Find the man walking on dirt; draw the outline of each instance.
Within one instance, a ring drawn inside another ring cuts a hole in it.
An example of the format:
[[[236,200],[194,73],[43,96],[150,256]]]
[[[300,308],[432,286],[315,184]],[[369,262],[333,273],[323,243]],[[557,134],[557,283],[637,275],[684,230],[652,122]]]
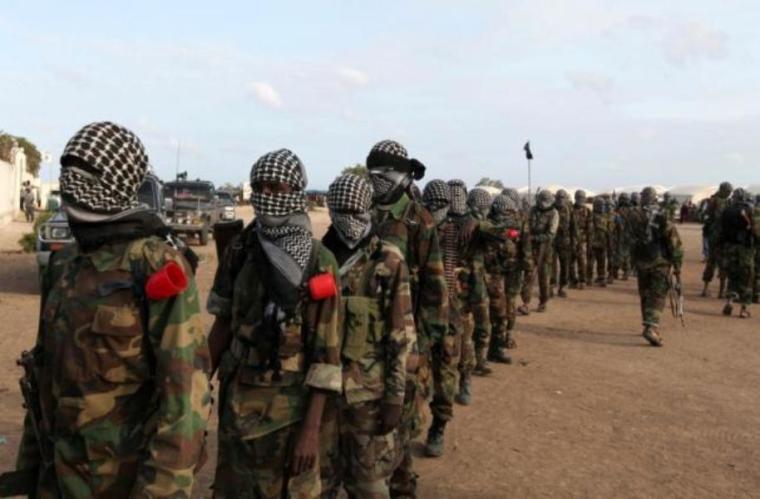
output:
[[[30,187],[26,187],[23,198],[23,206],[24,210],[25,218],[27,222],[34,222],[35,214],[35,197],[34,193]]]
[[[680,277],[683,255],[681,241],[674,223],[658,205],[656,190],[647,186],[641,193],[640,206],[630,211],[629,225],[632,244],[632,254],[633,266],[637,272],[638,285],[644,329],[642,335],[653,346],[663,346],[663,341],[659,331],[660,318],[671,283],[671,271],[675,279],[676,283],[680,283]]]
[[[722,264],[722,258],[720,252],[720,247],[718,240],[720,234],[721,216],[724,209],[728,206],[733,187],[729,182],[721,182],[719,189],[708,201],[704,217],[705,230],[708,240],[708,252],[707,259],[702,277],[704,285],[701,296],[708,297],[708,287],[714,276],[717,266],[720,283],[719,293],[718,297],[722,299],[724,295],[726,280],[725,270]]]

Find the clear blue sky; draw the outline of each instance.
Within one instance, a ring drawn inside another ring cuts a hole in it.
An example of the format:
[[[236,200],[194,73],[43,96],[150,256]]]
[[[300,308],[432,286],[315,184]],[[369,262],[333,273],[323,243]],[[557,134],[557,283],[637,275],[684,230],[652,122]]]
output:
[[[372,143],[394,137],[428,166],[429,178],[461,177],[471,183],[486,175],[519,187],[527,183],[522,144],[530,138],[534,147],[534,184],[582,185],[594,189],[634,183],[684,184],[717,182],[727,177],[736,184],[760,183],[760,1],[612,1],[592,0],[456,1],[146,2],[89,2],[73,1],[8,1],[0,11],[0,129],[29,138],[57,157],[69,136],[85,123],[108,119],[131,127],[144,141],[156,171],[166,179],[174,175],[177,140],[181,143],[180,169],[219,182],[245,180],[253,161],[266,150],[291,147],[307,165],[312,187],[323,189],[343,166],[363,161]]]

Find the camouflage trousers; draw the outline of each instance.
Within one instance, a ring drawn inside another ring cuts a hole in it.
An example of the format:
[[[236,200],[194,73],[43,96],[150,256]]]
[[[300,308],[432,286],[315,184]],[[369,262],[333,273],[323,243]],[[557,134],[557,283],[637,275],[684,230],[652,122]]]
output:
[[[505,277],[503,274],[486,274],[486,282],[489,298],[489,312],[491,323],[491,335],[488,344],[489,351],[491,352],[505,347],[506,343],[507,301],[506,292]]]
[[[460,351],[458,367],[460,376],[466,376],[471,373],[476,363],[475,354],[476,345],[480,348],[484,348],[483,344],[487,347],[488,338],[490,337],[490,321],[487,301],[485,302],[464,304],[461,313],[462,332],[460,336]]]
[[[669,278],[670,266],[659,266],[650,268],[637,270],[638,286],[640,300],[643,326],[658,326],[662,312],[665,306],[668,293],[670,286]]]
[[[457,392],[462,331],[463,327],[461,317],[462,304],[458,296],[454,293],[449,294],[449,334],[440,342],[434,344],[431,348],[431,363],[433,382],[433,398],[430,404],[431,412],[435,420],[446,422],[453,418],[453,410],[454,398]]]
[[[753,292],[753,301],[758,301],[758,298],[760,298],[760,244],[755,249],[755,254]]]
[[[607,275],[607,261],[608,255],[606,246],[592,246],[589,252],[590,257],[587,263],[586,283],[590,285],[594,275],[594,269],[596,266],[596,281],[601,282],[606,281]]]
[[[569,274],[569,279],[572,284],[586,283],[587,250],[586,242],[581,242],[576,244],[572,251]]]
[[[289,476],[292,451],[301,424],[293,424],[260,437],[244,441],[236,432],[227,432],[220,428],[218,446],[218,459],[214,484],[214,498],[267,499],[279,499],[283,497],[294,499],[308,499],[319,497],[321,493],[320,472],[319,460],[311,470],[296,476]]]
[[[622,271],[624,275],[628,275],[631,269],[630,245],[627,240],[618,239],[614,252],[611,257],[612,261],[612,274],[616,279],[619,271]]]
[[[704,283],[708,283],[712,281],[715,275],[716,267],[718,271],[718,278],[722,281],[726,278],[726,274],[721,253],[722,249],[714,237],[709,239],[708,254],[703,273],[702,279]]]
[[[544,242],[536,244],[533,248],[533,258],[535,267],[531,275],[529,289],[527,293],[523,288],[522,296],[524,304],[530,303],[531,293],[537,279],[538,282],[540,303],[546,303],[549,299],[551,266],[553,255],[553,249],[550,243]],[[547,245],[542,257],[541,255],[541,245]]]
[[[533,268],[529,268],[522,271],[522,286],[520,292],[521,299],[524,304],[529,304],[531,300],[532,290],[533,285],[532,284],[533,272]]]
[[[389,482],[391,476],[402,458],[402,446],[398,429],[386,434],[380,434],[381,410],[381,400],[376,400],[357,404],[350,404],[342,401],[339,420],[340,436],[340,452],[342,460],[343,484],[349,498],[385,499],[390,497]]]
[[[570,281],[570,270],[572,254],[572,247],[568,244],[555,244],[552,268],[552,278],[551,283],[559,285],[560,288],[565,288]]]
[[[725,244],[721,249],[722,264],[728,279],[728,291],[733,300],[744,305],[750,304],[752,300],[753,290],[754,270],[754,261],[755,259],[754,248],[739,244]]]
[[[520,294],[523,286],[523,272],[521,268],[516,267],[507,271],[505,278],[506,300],[506,317],[507,319],[505,340],[508,341],[512,332],[515,328],[517,315],[517,298]]]
[[[413,469],[412,441],[420,435],[425,423],[424,405],[430,393],[431,372],[430,367],[429,353],[419,353],[419,366],[417,372],[407,374],[404,404],[401,422],[398,431],[398,438],[401,455],[398,465],[393,472],[390,482],[391,497],[398,498],[416,498],[417,475]]]

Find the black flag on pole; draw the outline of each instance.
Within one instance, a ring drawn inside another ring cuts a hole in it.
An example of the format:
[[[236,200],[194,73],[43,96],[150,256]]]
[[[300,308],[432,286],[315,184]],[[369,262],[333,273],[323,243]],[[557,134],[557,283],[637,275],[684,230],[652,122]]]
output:
[[[526,156],[527,160],[531,160],[533,159],[533,155],[531,151],[530,145],[530,141],[529,141],[524,144],[524,149]]]

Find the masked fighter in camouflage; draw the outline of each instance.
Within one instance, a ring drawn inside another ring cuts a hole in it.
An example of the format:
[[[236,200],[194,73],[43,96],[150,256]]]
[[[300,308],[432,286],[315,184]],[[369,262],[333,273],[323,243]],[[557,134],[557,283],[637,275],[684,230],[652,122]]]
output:
[[[559,189],[555,195],[555,207],[558,213],[558,226],[553,245],[554,253],[552,273],[555,282],[558,286],[557,296],[563,298],[567,297],[565,289],[570,280],[570,272],[572,249],[578,238],[576,222],[575,221],[573,208],[567,192],[563,189]]]
[[[341,341],[338,319],[339,294],[335,285],[338,268],[333,254],[312,237],[311,226],[306,210],[306,174],[303,164],[292,151],[282,149],[265,154],[251,168],[252,203],[256,213],[256,219],[230,242],[217,271],[208,302],[208,310],[216,319],[210,335],[213,358],[218,358],[220,346],[225,347],[220,366],[219,445],[214,494],[218,498],[318,497],[321,490],[319,471],[320,428],[327,399],[342,392],[342,376],[339,352]]]
[[[680,279],[683,254],[680,237],[674,224],[658,206],[656,191],[651,187],[647,187],[641,192],[640,201],[641,206],[632,210],[629,217],[632,246],[632,256],[634,267],[637,271],[638,285],[644,329],[642,335],[652,346],[662,346],[663,341],[659,331],[659,322],[670,285],[671,270],[676,279]]]
[[[489,303],[485,280],[482,241],[477,236],[478,218],[470,212],[467,205],[468,193],[464,182],[460,180],[452,180],[448,182],[450,196],[449,221],[457,227],[460,233],[476,234],[460,246],[461,269],[458,280],[462,327],[459,371],[460,375],[460,389],[456,399],[460,404],[467,405],[471,402],[471,374],[486,375],[492,371],[486,366],[486,352],[490,335]]]
[[[371,217],[372,190],[366,179],[347,173],[330,184],[327,199],[332,225],[323,239],[325,246],[333,252],[338,262],[342,289],[341,300],[344,313],[342,324],[344,340],[341,355],[343,367],[343,394],[340,400],[340,443],[344,486],[350,498],[389,498],[388,481],[401,456],[397,428],[400,422],[404,400],[407,358],[416,341],[408,269],[402,253],[395,245],[382,241],[373,233]]]
[[[17,466],[36,475],[30,497],[46,498],[63,497],[165,497],[190,498],[196,469],[201,458],[207,419],[211,404],[208,375],[210,367],[208,346],[202,326],[197,290],[190,265],[182,255],[167,243],[168,230],[156,214],[137,202],[137,192],[148,170],[148,158],[139,139],[130,131],[114,123],[102,122],[84,126],[67,144],[61,158],[60,183],[63,203],[75,240],[54,255],[43,276],[41,317],[34,354],[34,368],[39,400],[29,401]],[[31,421],[37,418],[37,433]],[[44,437],[38,444],[35,433]]]
[[[586,281],[588,245],[591,235],[591,210],[586,204],[586,193],[582,190],[577,190],[574,195],[575,203],[573,206],[573,215],[577,229],[577,238],[573,246],[570,269],[570,288],[584,289]]]
[[[440,457],[444,451],[443,441],[444,429],[452,411],[450,405],[453,401],[456,393],[462,330],[462,303],[458,294],[459,290],[457,282],[464,263],[462,257],[463,228],[449,220],[450,196],[448,184],[442,180],[431,180],[425,187],[423,194],[423,202],[437,224],[437,230],[443,262],[449,301],[449,334],[445,337],[441,356],[434,350],[432,355],[434,392],[431,408],[434,419],[428,434],[425,450],[426,455],[430,457]],[[447,410],[441,410],[444,406]]]
[[[722,261],[728,280],[728,291],[726,295],[727,301],[723,310],[724,315],[732,315],[732,303],[739,303],[741,307],[739,318],[750,318],[749,305],[752,300],[753,282],[754,274],[757,270],[754,266],[755,239],[753,219],[753,209],[750,195],[742,188],[738,188],[733,191],[730,204],[722,212],[720,222],[720,231],[718,241]]]
[[[554,238],[556,233],[559,221],[559,216],[555,206],[555,197],[549,190],[543,190],[538,193],[536,206],[531,210],[530,229],[533,258],[535,265],[531,286],[538,279],[540,300],[537,312],[545,312],[549,298],[549,292],[550,276]]]
[[[721,250],[719,242],[722,211],[728,206],[733,187],[729,182],[722,182],[719,187],[719,190],[709,199],[704,217],[705,230],[708,240],[708,254],[702,278],[704,284],[702,294],[703,298],[708,296],[708,287],[714,276],[717,266],[720,285],[719,298],[724,298],[725,285],[726,281],[725,269],[722,264]]]
[[[449,333],[448,322],[448,292],[444,275],[444,268],[434,219],[424,207],[410,198],[407,192],[413,180],[423,179],[425,168],[419,161],[409,158],[406,149],[398,142],[385,140],[376,144],[369,153],[366,163],[374,190],[376,229],[378,237],[399,247],[404,255],[410,271],[413,307],[415,314],[419,355],[419,364],[415,373],[410,373],[407,378],[405,404],[400,431],[404,454],[402,461],[391,479],[391,494],[395,497],[414,497],[416,493],[416,477],[412,468],[411,440],[419,433],[422,422],[421,400],[427,399],[430,391],[430,378],[431,354],[444,359],[444,348],[446,337]],[[446,403],[434,408],[433,413],[443,420],[451,419],[451,406]]]

